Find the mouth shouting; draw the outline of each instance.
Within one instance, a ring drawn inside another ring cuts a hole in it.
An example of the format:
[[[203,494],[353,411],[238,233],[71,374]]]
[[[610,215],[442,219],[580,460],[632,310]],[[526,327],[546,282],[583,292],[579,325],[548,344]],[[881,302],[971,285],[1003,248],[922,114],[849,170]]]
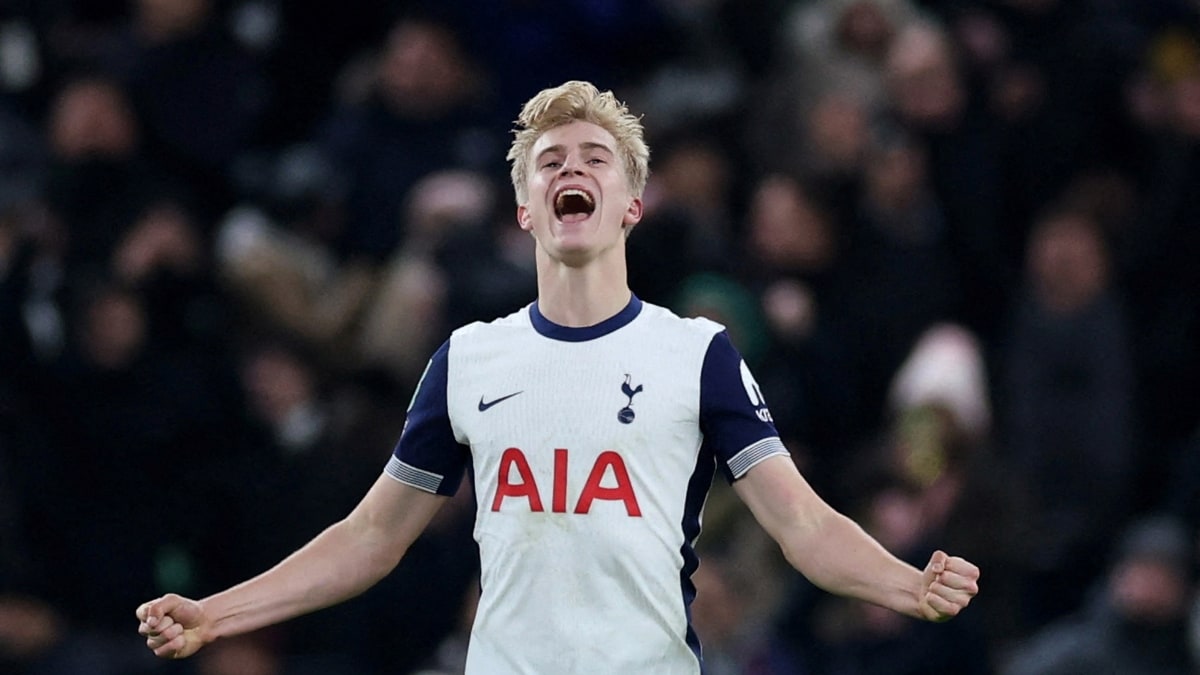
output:
[[[595,211],[595,199],[591,194],[580,188],[569,187],[561,190],[556,195],[554,205],[554,212],[556,217],[565,224],[576,223],[587,219]]]

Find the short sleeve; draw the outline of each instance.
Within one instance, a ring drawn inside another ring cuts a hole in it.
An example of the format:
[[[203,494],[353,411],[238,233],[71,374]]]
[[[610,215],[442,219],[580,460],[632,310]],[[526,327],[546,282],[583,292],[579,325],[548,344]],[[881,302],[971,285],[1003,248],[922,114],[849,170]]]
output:
[[[455,494],[469,462],[469,449],[457,442],[451,425],[447,403],[447,390],[450,342],[446,341],[432,356],[418,384],[409,407],[403,430],[385,470],[388,475],[398,481],[431,493],[449,496]]]
[[[730,482],[741,478],[751,468],[768,457],[789,454],[779,437],[769,410],[756,381],[739,353],[730,340],[727,331],[715,334],[710,343],[703,363],[700,384],[700,425],[706,447],[713,453],[721,470]]]

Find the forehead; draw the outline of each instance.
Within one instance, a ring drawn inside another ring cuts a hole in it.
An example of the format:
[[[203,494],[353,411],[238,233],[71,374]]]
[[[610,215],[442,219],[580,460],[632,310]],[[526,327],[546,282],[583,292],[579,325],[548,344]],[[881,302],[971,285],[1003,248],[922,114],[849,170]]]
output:
[[[601,146],[615,152],[616,141],[612,134],[602,127],[593,123],[580,120],[552,128],[543,133],[534,144],[532,148],[533,158],[549,149],[558,149],[569,150],[584,147]]]

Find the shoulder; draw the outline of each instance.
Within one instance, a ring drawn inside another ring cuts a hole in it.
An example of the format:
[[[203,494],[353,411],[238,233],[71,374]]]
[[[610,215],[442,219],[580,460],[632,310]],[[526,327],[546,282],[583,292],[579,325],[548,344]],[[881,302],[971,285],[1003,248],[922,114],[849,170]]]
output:
[[[500,335],[517,333],[530,328],[529,311],[529,306],[527,305],[509,314],[487,321],[475,321],[461,326],[452,331],[450,339],[452,343],[491,338]]]
[[[536,336],[526,306],[508,315],[489,321],[479,321],[463,325],[453,331],[448,340],[448,357],[453,369],[456,365],[466,365],[471,367],[528,349]]]
[[[725,326],[708,318],[700,317],[682,317],[667,308],[649,303],[643,303],[643,318],[647,325],[656,330],[669,330],[682,335],[692,336],[706,341],[726,330]]]

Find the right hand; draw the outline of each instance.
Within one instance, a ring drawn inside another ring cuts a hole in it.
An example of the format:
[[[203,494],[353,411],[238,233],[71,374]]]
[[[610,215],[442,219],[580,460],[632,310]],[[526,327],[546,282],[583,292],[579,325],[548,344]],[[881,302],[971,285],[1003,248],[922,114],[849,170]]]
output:
[[[144,603],[137,608],[136,613],[139,622],[138,633],[146,637],[146,643],[156,656],[163,658],[186,658],[200,649],[207,641],[204,636],[210,622],[200,602],[174,594],[167,594],[157,599]]]

